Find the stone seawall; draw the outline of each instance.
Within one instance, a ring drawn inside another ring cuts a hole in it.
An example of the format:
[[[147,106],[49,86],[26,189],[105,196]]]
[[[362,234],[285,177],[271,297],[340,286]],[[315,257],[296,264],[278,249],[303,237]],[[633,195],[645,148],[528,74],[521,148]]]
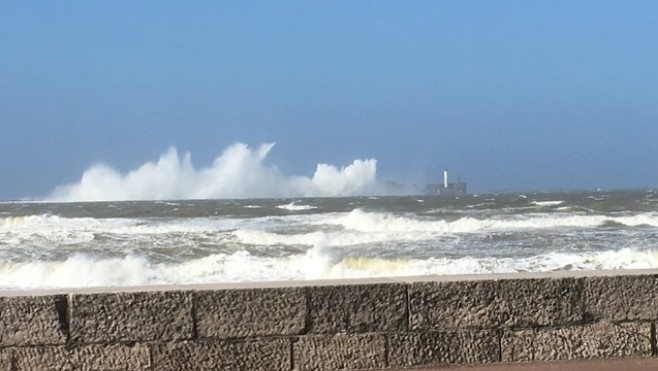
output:
[[[358,370],[397,369],[427,366],[628,357],[655,357],[658,314],[658,271],[615,271],[609,272],[491,275],[312,282],[154,287],[39,292],[5,292],[0,294],[0,370],[172,370]]]

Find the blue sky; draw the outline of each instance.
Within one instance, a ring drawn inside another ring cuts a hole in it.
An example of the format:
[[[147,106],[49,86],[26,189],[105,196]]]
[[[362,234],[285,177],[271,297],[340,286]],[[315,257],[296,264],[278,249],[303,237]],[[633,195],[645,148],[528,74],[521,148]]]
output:
[[[122,172],[158,158],[170,145],[189,152],[197,166],[211,163],[230,143],[243,142],[255,147],[264,142],[277,142],[267,161],[287,174],[312,175],[317,163],[348,165],[355,159],[377,158],[378,179],[420,183],[439,180],[444,166],[458,171],[474,191],[543,189],[657,187],[658,178],[658,2],[642,1],[143,1],[1,1],[0,10],[0,200],[45,195],[59,185],[74,182],[94,163],[102,162]]]

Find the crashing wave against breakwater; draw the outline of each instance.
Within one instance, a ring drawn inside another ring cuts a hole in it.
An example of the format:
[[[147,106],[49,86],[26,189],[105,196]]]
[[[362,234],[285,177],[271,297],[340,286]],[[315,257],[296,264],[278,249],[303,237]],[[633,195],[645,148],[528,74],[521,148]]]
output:
[[[313,176],[286,176],[274,166],[265,164],[265,160],[273,147],[273,143],[262,144],[255,150],[240,142],[228,147],[209,167],[195,169],[189,152],[179,157],[177,150],[172,147],[155,162],[148,162],[124,175],[105,165],[94,165],[84,172],[79,182],[59,187],[47,198],[52,201],[69,202],[84,201],[144,200],[246,198],[351,196],[369,194],[387,194],[385,188],[376,181],[376,159],[354,160],[350,165],[340,168],[326,164],[318,164]]]

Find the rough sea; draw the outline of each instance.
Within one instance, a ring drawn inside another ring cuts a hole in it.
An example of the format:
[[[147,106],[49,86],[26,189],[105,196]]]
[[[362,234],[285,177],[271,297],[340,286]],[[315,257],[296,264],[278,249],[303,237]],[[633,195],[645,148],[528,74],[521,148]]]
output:
[[[636,268],[658,267],[658,191],[591,192],[462,195],[458,197],[426,196],[328,198],[63,203],[13,202],[0,203],[0,289],[11,289],[235,282],[445,274]]]

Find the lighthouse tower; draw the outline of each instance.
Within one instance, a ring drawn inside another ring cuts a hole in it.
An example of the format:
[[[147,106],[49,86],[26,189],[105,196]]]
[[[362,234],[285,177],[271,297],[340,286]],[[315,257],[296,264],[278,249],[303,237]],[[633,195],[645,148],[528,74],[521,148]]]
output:
[[[439,187],[438,192],[439,195],[457,195],[466,194],[467,190],[466,183],[461,180],[459,177],[457,183],[449,183],[449,171],[446,167],[443,172],[443,184]]]

